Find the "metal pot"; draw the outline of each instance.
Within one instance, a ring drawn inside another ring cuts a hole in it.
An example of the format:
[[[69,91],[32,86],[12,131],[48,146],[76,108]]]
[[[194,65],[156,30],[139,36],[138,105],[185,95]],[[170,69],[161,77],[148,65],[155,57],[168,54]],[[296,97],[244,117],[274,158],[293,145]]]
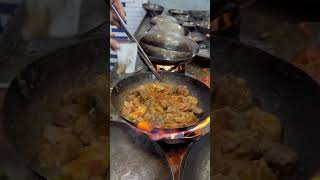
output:
[[[147,13],[146,15],[150,17],[152,17],[162,14],[162,13],[164,9],[165,8],[161,6],[156,4],[149,3],[145,3],[144,2],[143,7],[146,11]]]

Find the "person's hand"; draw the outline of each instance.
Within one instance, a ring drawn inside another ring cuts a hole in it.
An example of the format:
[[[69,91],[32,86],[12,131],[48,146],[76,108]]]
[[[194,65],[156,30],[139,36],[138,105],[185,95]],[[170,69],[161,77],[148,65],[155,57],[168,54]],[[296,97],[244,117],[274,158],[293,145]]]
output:
[[[110,6],[113,5],[116,9],[120,15],[124,20],[125,16],[125,11],[120,0],[110,0]],[[119,21],[117,17],[111,9],[110,10],[110,19],[112,24],[117,26],[120,27],[120,25]]]
[[[113,39],[112,37],[114,37],[114,33],[110,33],[110,46],[112,50],[116,50],[120,48],[119,42]]]
[[[120,0],[110,0],[110,5],[112,4],[117,10],[122,18],[124,19],[125,17],[125,11]],[[120,25],[119,21],[117,17],[112,10],[111,8],[110,11],[110,18],[111,24],[116,25],[118,27],[120,27]],[[115,40],[111,38],[115,35],[112,33],[110,33],[110,43],[111,49],[115,50],[119,49],[119,43]]]

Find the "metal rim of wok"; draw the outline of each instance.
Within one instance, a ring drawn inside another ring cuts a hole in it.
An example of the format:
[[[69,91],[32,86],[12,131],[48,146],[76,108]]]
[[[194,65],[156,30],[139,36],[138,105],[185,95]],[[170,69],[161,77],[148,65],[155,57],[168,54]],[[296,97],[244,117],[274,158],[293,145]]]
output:
[[[279,118],[284,129],[283,136],[283,143],[287,145],[297,152],[298,156],[298,161],[297,168],[294,173],[293,177],[288,177],[292,180],[308,179],[315,174],[319,170],[320,162],[320,157],[318,153],[320,150],[320,145],[318,137],[320,113],[319,114],[320,102],[320,85],[308,75],[288,62],[256,48],[243,44],[238,41],[231,40],[226,38],[216,36],[211,42],[214,62],[213,70],[215,81],[222,76],[228,74],[244,79],[251,90],[253,94],[253,100],[259,107],[268,112],[275,114]]]
[[[162,14],[163,10],[164,12],[164,7],[157,4],[149,3],[145,3],[144,2],[143,7],[147,12],[147,16],[154,17],[154,16]]]
[[[190,16],[188,15],[174,15],[174,17],[180,22],[178,23],[182,25],[184,22],[190,22]]]
[[[188,15],[188,11],[176,9],[170,9],[169,8],[168,13],[173,16],[176,15]]]
[[[174,17],[169,15],[161,14],[153,17],[152,18],[150,21],[150,24],[153,25],[154,25],[160,22],[170,22],[179,24],[179,21]],[[164,18],[166,19],[163,19]]]
[[[190,39],[186,37],[186,39],[191,43],[189,44],[193,47],[192,50],[192,56],[188,57],[189,58],[179,59],[169,60],[162,58],[158,58],[147,54],[151,62],[162,65],[174,65],[185,64],[191,62],[197,55],[199,53],[200,47],[197,43]],[[139,53],[140,58],[142,58],[140,54]]]
[[[47,122],[51,121],[53,117],[50,111],[51,104],[47,107],[42,109],[46,111],[41,111],[43,104],[38,99],[42,97],[50,97],[51,101],[57,96],[61,98],[63,92],[76,87],[82,87],[87,83],[93,83],[92,80],[99,74],[104,74],[106,70],[105,51],[105,44],[106,38],[97,37],[80,41],[73,45],[56,50],[36,59],[30,64],[21,70],[15,78],[11,82],[4,100],[4,120],[3,124],[5,136],[21,158],[26,166],[38,175],[48,179],[49,174],[47,169],[42,168],[39,163],[34,159],[37,155],[32,152],[37,152],[39,146],[43,128]],[[23,80],[26,83],[20,84],[18,81]]]
[[[198,32],[193,32],[189,34],[188,38],[189,38],[194,41],[198,44],[202,43],[208,40],[208,39],[205,34]]]
[[[199,122],[195,124],[183,127],[175,128],[153,128],[153,130],[162,130],[169,133],[171,132],[182,131],[187,130],[195,126],[209,117],[210,113],[210,100],[207,98],[210,97],[210,88],[200,81],[189,76],[183,75],[185,74],[166,72],[159,72],[164,78],[164,82],[166,82],[174,84],[187,86],[190,94],[194,96],[198,99],[200,108],[205,112],[198,118]],[[149,72],[145,73],[139,73],[124,79],[117,83],[117,85],[112,89],[111,96],[111,102],[113,106],[119,114],[125,121],[134,126],[137,127],[137,124],[127,119],[121,115],[122,106],[127,93],[131,90],[139,85],[144,84],[150,82],[157,82],[157,81],[153,74]]]
[[[183,27],[188,29],[189,31],[189,36],[196,28],[196,24],[194,22],[190,21],[186,22],[183,22],[182,25]]]
[[[210,11],[208,10],[202,10],[204,11],[198,10],[200,11],[194,10],[189,10],[188,12],[190,16],[190,18],[194,20],[195,21],[199,21],[210,17]]]
[[[210,32],[210,22],[208,22],[208,24],[205,22],[203,21],[198,24],[196,26],[199,32],[203,34],[209,34]]]
[[[183,24],[177,24],[179,25],[183,28],[184,32],[185,33],[182,35],[187,36],[190,34],[190,29],[187,27],[181,25]],[[154,26],[158,25],[159,24],[154,24],[154,25],[150,27],[149,31],[151,31]],[[177,23],[169,22],[168,23],[176,24]],[[164,23],[163,21],[162,23]]]

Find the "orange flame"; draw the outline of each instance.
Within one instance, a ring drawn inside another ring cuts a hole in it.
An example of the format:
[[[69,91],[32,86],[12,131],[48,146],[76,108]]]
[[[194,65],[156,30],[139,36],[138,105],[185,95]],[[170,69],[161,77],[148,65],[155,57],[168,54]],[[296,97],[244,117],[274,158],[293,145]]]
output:
[[[185,138],[187,134],[193,133],[198,134],[202,134],[202,129],[206,127],[209,123],[210,125],[210,117],[207,118],[196,126],[186,131],[180,131],[178,130],[174,132],[169,133],[163,130],[159,129],[156,130],[151,127],[150,123],[146,122],[142,122],[138,123],[136,129],[135,127],[131,125],[132,128],[141,133],[147,134],[151,140],[156,141],[158,141],[162,139],[176,139]]]

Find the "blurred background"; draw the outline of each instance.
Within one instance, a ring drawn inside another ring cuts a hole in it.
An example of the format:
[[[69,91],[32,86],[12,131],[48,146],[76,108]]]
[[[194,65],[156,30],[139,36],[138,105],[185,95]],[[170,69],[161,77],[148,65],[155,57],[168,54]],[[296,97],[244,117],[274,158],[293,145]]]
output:
[[[319,53],[319,40],[320,42],[319,31],[320,26],[317,1],[312,0],[300,1],[290,1],[284,0],[280,1],[270,0],[214,0],[211,6],[219,9],[220,4],[233,3],[240,8],[239,18],[238,18],[226,14],[217,19],[224,24],[221,31],[223,31],[223,36],[230,37],[249,45],[256,47],[292,63],[302,69],[315,79],[319,81],[320,76]]]

